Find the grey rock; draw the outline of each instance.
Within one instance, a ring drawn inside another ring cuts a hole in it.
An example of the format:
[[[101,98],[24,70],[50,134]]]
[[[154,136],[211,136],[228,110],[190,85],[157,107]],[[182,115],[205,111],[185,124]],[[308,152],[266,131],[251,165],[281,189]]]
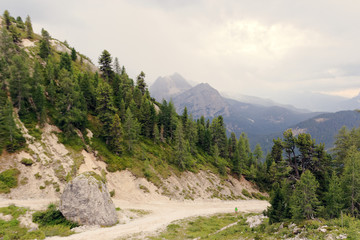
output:
[[[79,223],[81,225],[93,225],[110,226],[116,224],[118,220],[116,210],[105,183],[101,179],[101,177],[92,172],[86,172],[81,174],[67,184],[61,197],[59,209],[66,219]]]

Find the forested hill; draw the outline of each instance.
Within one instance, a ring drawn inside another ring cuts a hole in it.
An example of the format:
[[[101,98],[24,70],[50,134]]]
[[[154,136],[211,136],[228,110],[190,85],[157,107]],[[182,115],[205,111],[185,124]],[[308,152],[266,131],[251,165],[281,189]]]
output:
[[[124,66],[120,66],[118,59],[105,50],[98,56],[99,70],[95,67],[87,57],[77,51],[66,42],[60,42],[52,38],[50,33],[43,28],[40,35],[33,33],[30,16],[26,17],[25,23],[20,17],[14,18],[7,10],[3,13],[0,41],[1,54],[0,59],[0,151],[14,152],[26,148],[26,142],[16,123],[18,116],[34,138],[41,138],[42,128],[45,123],[54,124],[63,131],[59,137],[64,144],[78,149],[84,148],[98,152],[106,163],[109,171],[135,168],[140,169],[138,175],[143,176],[155,181],[160,172],[165,174],[170,169],[195,171],[206,168],[224,175],[228,173],[238,177],[242,174],[252,179],[261,168],[262,151],[259,146],[252,152],[246,135],[242,134],[239,139],[233,134],[227,138],[223,117],[219,116],[207,122],[203,116],[194,121],[185,108],[181,115],[177,114],[171,102],[158,103],[150,96],[145,79],[145,73],[141,72],[134,80],[128,75]],[[88,130],[94,134],[90,142],[87,136]]]

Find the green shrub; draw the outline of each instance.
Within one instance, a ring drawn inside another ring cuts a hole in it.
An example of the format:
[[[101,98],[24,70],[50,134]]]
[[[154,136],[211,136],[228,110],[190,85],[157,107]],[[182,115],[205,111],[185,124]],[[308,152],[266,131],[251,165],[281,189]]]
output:
[[[15,219],[16,219],[21,215],[25,214],[27,210],[25,209],[27,208],[19,207],[18,207],[12,204],[13,205],[7,206],[9,207],[4,207],[0,208],[0,213],[2,213],[4,215],[10,215]]]
[[[31,159],[23,158],[21,161],[21,163],[25,165],[26,166],[30,166],[34,163]]]
[[[34,173],[35,178],[38,179],[38,180],[42,178],[42,177],[38,171],[35,175]]]
[[[243,195],[249,198],[252,198],[251,194],[245,189],[243,189],[242,192]]]
[[[115,195],[115,190],[113,190],[108,193],[110,193],[110,197],[114,197]]]
[[[47,210],[43,211],[38,211],[33,214],[33,222],[38,223],[40,227],[49,226],[60,225],[67,226],[71,228],[73,228],[79,226],[78,224],[67,220],[62,214],[56,207],[55,204],[50,204]]]
[[[9,193],[11,188],[17,187],[18,183],[18,177],[20,173],[21,172],[17,169],[9,169],[7,170],[6,170],[1,173],[0,174],[0,193]]]

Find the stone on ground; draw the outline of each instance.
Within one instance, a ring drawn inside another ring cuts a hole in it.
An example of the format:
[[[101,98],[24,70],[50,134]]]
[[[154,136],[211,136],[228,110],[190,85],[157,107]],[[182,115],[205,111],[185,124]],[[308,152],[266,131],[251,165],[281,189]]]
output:
[[[118,221],[116,210],[105,183],[103,182],[101,177],[93,172],[85,172],[78,176],[65,186],[65,188],[60,200],[60,205],[59,209],[66,219],[79,223],[81,225],[93,225],[110,226],[116,224]]]

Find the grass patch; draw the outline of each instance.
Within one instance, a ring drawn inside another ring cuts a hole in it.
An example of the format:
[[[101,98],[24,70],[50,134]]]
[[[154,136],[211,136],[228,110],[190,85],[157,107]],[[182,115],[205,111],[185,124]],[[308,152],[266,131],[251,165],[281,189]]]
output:
[[[79,226],[78,224],[67,220],[65,218],[62,214],[57,208],[55,204],[50,204],[47,209],[48,210],[42,211],[38,211],[33,214],[33,222],[38,223],[40,227],[46,227],[50,226],[61,225],[68,228],[69,229]]]
[[[191,218],[174,222],[167,226],[166,230],[157,236],[148,238],[154,240],[167,239],[193,239],[197,238],[206,239],[214,239],[210,236],[229,224],[235,223],[243,219],[242,215],[226,214],[219,214],[208,217],[203,217]],[[216,239],[223,239],[221,238],[213,238]]]
[[[242,193],[245,197],[252,198],[252,196],[245,188],[244,190],[243,188]]]
[[[21,161],[22,164],[26,166],[30,166],[34,163],[31,159],[25,158],[24,157]]]
[[[151,213],[152,212],[148,210],[138,209],[129,209],[129,211],[134,213],[138,215],[139,217],[147,215]]]
[[[15,219],[16,219],[20,216],[25,214],[27,211],[27,209],[22,207],[18,207],[14,205],[9,205],[11,206],[5,207],[0,208],[0,213],[2,213],[4,215],[10,215]]]
[[[81,138],[76,134],[73,134],[67,135],[63,132],[59,133],[57,133],[57,137],[58,137],[60,143],[64,144],[66,147],[70,147],[71,148],[78,152],[80,152],[86,147],[83,142]]]
[[[19,170],[14,168],[15,169],[9,169],[4,171],[0,173],[0,193],[10,193],[10,189],[18,186],[18,177],[20,173],[20,171]]]

